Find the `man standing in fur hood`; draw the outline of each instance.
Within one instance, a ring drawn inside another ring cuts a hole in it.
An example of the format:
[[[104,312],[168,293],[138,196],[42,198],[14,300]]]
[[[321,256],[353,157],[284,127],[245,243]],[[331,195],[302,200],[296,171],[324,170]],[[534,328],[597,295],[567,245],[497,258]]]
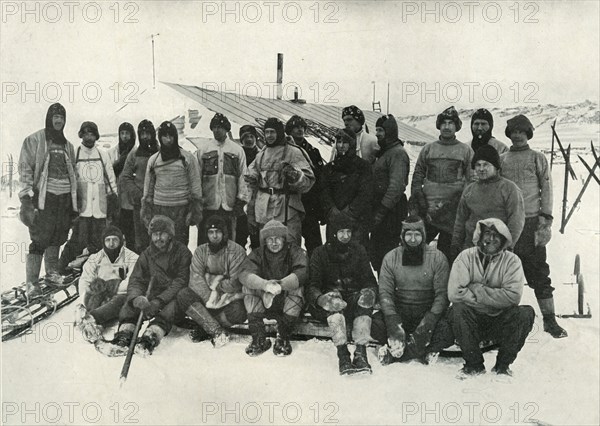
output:
[[[386,253],[399,245],[402,222],[407,214],[407,199],[404,193],[409,180],[410,160],[403,146],[403,142],[398,137],[398,125],[392,114],[378,118],[376,125],[376,133],[380,149],[373,167],[374,189],[374,201],[375,205],[371,236],[371,243],[370,252],[373,267],[378,273],[383,259]]]
[[[509,367],[515,360],[533,326],[535,315],[532,306],[519,306],[525,281],[524,273],[518,256],[506,249],[512,245],[512,236],[507,226],[500,219],[488,218],[477,222],[473,240],[474,247],[468,248],[460,253],[453,264],[448,283],[448,299],[453,303],[450,316],[454,334],[462,351],[465,362],[460,377],[485,373],[484,359],[479,345],[482,340],[497,340],[500,344],[495,365],[491,370],[497,374],[513,375]]]
[[[266,144],[265,148],[257,154],[255,161],[249,166],[246,176],[252,195],[247,211],[249,227],[261,229],[270,220],[274,219],[285,224],[289,233],[288,242],[295,244],[300,248],[302,231],[301,223],[305,214],[305,210],[301,200],[301,195],[309,191],[315,182],[315,177],[310,164],[299,147],[286,141],[283,123],[276,118],[268,118],[264,126],[265,140]]]
[[[369,230],[371,226],[371,214],[373,191],[373,181],[372,168],[369,162],[357,156],[356,151],[356,135],[349,129],[339,129],[336,134],[335,150],[337,151],[336,158],[324,166],[322,177],[322,184],[321,201],[328,226],[327,231],[328,239],[330,234],[329,225],[335,221],[341,214],[353,220],[353,241],[360,243],[367,249],[369,238]]]
[[[329,225],[328,243],[315,249],[310,261],[310,280],[307,290],[307,297],[309,304],[309,311],[313,317],[323,322],[327,322],[333,332],[332,340],[337,350],[340,376],[362,372],[371,373],[371,367],[368,362],[366,346],[371,340],[371,317],[376,300],[377,284],[371,268],[366,250],[362,245],[354,241],[353,232],[353,221],[345,215],[338,215]],[[356,346],[353,362],[351,360],[347,345],[347,324],[351,324],[353,340]]]
[[[322,245],[322,241],[320,223],[324,221],[323,212],[320,201],[321,186],[321,179],[324,162],[318,149],[314,147],[306,140],[305,135],[307,129],[307,125],[304,119],[297,115],[293,115],[287,122],[285,126],[285,131],[292,139],[294,144],[304,150],[310,161],[315,178],[315,182],[309,191],[303,194],[301,198],[305,211],[305,216],[302,222],[302,236],[304,237],[306,250],[309,257],[314,249]]]
[[[447,288],[449,269],[447,258],[439,250],[426,244],[425,224],[419,216],[409,216],[402,224],[401,245],[390,252],[384,258],[379,277],[379,295],[381,308],[385,321],[387,332],[387,340],[379,352],[379,358],[382,365],[419,358],[428,363],[434,360],[443,348],[452,344],[453,340],[444,342],[449,327],[444,316],[449,304],[447,296]]]
[[[210,129],[213,133],[214,138],[200,146],[195,155],[199,164],[200,175],[202,179],[203,209],[204,218],[216,215],[221,216],[226,222],[228,227],[227,234],[235,240],[237,218],[244,215],[244,207],[249,199],[249,191],[244,178],[247,168],[244,149],[227,137],[231,129],[231,125],[228,118],[217,112],[210,122]],[[203,231],[204,222],[198,225],[198,245],[208,242],[207,237]]]
[[[290,340],[291,333],[303,306],[303,293],[304,287],[308,280],[308,261],[305,251],[296,245],[288,242],[289,234],[287,227],[277,220],[270,220],[260,232],[260,248],[253,250],[243,263],[239,278],[243,286],[244,302],[248,315],[248,323],[252,341],[246,349],[246,353],[251,356],[256,356],[263,353],[271,347],[271,341],[266,338],[266,332],[263,318],[272,318],[277,320],[277,336],[273,348],[274,354],[280,356],[290,355],[292,351]]]
[[[356,146],[356,153],[359,158],[363,158],[371,164],[375,163],[377,151],[379,151],[379,147],[377,143],[377,137],[368,133],[364,127],[365,125],[365,117],[363,111],[354,105],[346,107],[342,109],[342,118],[345,128],[353,132],[356,136],[357,141]],[[333,161],[337,155],[337,150],[332,150],[330,161]]]
[[[493,117],[490,111],[484,108],[480,108],[473,113],[471,120],[471,130],[473,137],[471,144],[471,147],[475,153],[481,146],[489,145],[496,149],[499,155],[501,155],[508,151],[508,146],[492,136],[493,125],[494,125]]]
[[[533,137],[533,125],[525,115],[519,115],[508,120],[505,134],[513,141],[510,151],[501,156],[502,175],[514,182],[521,189],[524,199],[525,221],[522,233],[513,250],[521,260],[528,285],[534,289],[543,318],[544,330],[556,338],[567,337],[567,332],[557,324],[552,293],[554,289],[551,284],[550,269],[546,259],[546,246],[551,237],[553,193],[551,175],[545,155],[530,148],[527,141]]]
[[[127,156],[120,179],[120,187],[123,191],[122,196],[130,202],[133,207],[133,214],[135,241],[135,251],[139,254],[149,245],[149,241],[147,227],[143,222],[141,216],[141,207],[148,159],[154,154],[158,152],[158,142],[156,139],[156,132],[153,123],[148,120],[142,120],[138,126],[138,132],[139,142],[138,146],[133,148]]]
[[[118,144],[109,151],[114,172],[117,179],[117,184],[120,208],[118,219],[118,227],[123,231],[127,247],[133,251],[135,248],[135,239],[133,211],[133,207],[123,188],[124,184],[121,175],[128,155],[135,146],[136,138],[136,134],[133,125],[127,122],[122,122],[118,129]]]
[[[197,225],[201,223],[203,208],[201,177],[197,160],[194,155],[178,146],[178,129],[169,121],[164,121],[159,128],[158,136],[161,147],[159,152],[152,155],[148,161],[141,212],[141,216],[145,223],[149,223],[153,215],[164,215],[171,218],[175,224],[176,230],[175,234],[176,238],[187,246],[189,239],[189,228],[191,224]]]
[[[19,219],[28,227],[31,241],[26,260],[26,281],[27,291],[30,297],[40,293],[38,282],[42,260],[45,260],[46,275],[58,273],[59,248],[67,239],[72,220],[78,216],[77,193],[77,183],[75,169],[75,154],[73,145],[66,139],[63,132],[66,120],[66,110],[60,103],[54,103],[48,109],[45,120],[45,128],[30,135],[24,140],[19,157],[19,171],[21,187],[19,197],[21,204]]]
[[[454,107],[449,107],[437,116],[436,123],[436,128],[440,130],[439,140],[430,143],[423,147],[416,163],[411,185],[411,204],[415,204],[418,208],[409,207],[412,213],[426,218],[427,244],[439,234],[437,246],[450,260],[450,248],[458,203],[463,190],[471,178],[471,162],[473,155],[473,150],[467,145],[458,140],[454,134],[461,129],[462,123],[457,112]]]
[[[140,256],[133,269],[127,290],[127,299],[119,314],[119,326],[112,342],[115,346],[122,348],[126,351],[132,339],[138,337],[133,335],[138,316],[142,310],[146,319],[150,320],[150,324],[136,345],[135,352],[142,355],[150,355],[162,339],[170,331],[176,316],[176,297],[179,291],[188,285],[192,255],[184,244],[175,239],[175,225],[170,218],[160,215],[155,215],[149,225],[148,232],[151,238],[151,244]],[[150,293],[146,294],[151,282],[152,286]]]
[[[229,239],[227,222],[220,216],[215,215],[208,218],[205,222],[205,231],[207,242],[197,247],[192,258],[189,286],[178,292],[177,299],[179,313],[185,313],[197,323],[198,327],[191,332],[192,341],[197,342],[210,339],[216,348],[222,347],[229,341],[229,337],[224,328],[228,328],[235,324],[243,323],[246,319],[246,310],[244,306],[242,287],[238,278],[243,263],[246,258],[246,252],[240,245]]]

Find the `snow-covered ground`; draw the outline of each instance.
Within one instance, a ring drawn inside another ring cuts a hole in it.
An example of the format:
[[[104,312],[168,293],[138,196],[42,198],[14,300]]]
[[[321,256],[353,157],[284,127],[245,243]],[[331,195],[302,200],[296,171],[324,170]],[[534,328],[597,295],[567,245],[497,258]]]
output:
[[[128,380],[120,389],[119,376],[123,360],[105,358],[84,341],[72,326],[74,303],[36,326],[32,334],[2,344],[2,424],[247,424],[251,423],[266,424],[482,424],[595,425],[600,423],[599,406],[599,308],[600,210],[599,187],[593,180],[563,234],[558,233],[562,195],[563,166],[554,168],[555,210],[554,236],[549,246],[549,257],[558,313],[573,313],[577,306],[577,288],[563,284],[574,281],[572,274],[575,254],[579,252],[587,289],[586,298],[593,315],[593,319],[558,319],[570,336],[556,341],[543,331],[539,315],[525,346],[513,366],[514,378],[503,380],[490,373],[465,381],[454,379],[462,359],[442,359],[434,366],[415,364],[380,366],[373,348],[368,351],[374,375],[358,377],[339,377],[337,370],[337,359],[332,343],[323,341],[293,342],[294,353],[288,358],[277,358],[270,352],[251,359],[244,352],[248,337],[235,337],[229,345],[216,351],[209,342],[193,344],[184,330],[175,329],[148,359],[134,357]],[[25,253],[29,242],[26,228],[14,217],[2,217],[2,257],[0,283],[4,289],[24,280]],[[532,290],[526,288],[522,303],[532,305],[539,312]],[[570,181],[569,202],[573,203],[582,183]],[[493,365],[496,351],[485,354],[488,371]],[[577,176],[587,175],[582,165],[575,164]]]

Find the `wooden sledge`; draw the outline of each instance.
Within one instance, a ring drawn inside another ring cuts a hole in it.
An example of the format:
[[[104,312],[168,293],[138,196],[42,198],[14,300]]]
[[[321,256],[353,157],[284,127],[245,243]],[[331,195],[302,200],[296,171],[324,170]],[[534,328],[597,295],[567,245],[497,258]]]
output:
[[[331,340],[331,332],[329,326],[314,319],[308,314],[304,314],[296,325],[292,336],[292,340],[301,341],[307,341],[315,338],[321,340]],[[440,352],[440,356],[449,358],[462,357],[462,352],[456,343]],[[235,325],[228,330],[232,333],[243,335],[249,335],[248,323]],[[267,335],[270,337],[275,337],[277,332],[275,320],[265,320]],[[487,352],[498,348],[499,345],[493,341],[487,341],[479,343],[483,353]],[[378,348],[382,345],[377,342],[373,342],[366,346]],[[349,341],[350,345],[353,342]]]

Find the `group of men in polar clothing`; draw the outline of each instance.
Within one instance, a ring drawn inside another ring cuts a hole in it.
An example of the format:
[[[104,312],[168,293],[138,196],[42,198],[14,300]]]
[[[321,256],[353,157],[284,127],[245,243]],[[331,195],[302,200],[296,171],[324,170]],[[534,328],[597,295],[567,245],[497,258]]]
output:
[[[245,352],[254,356],[270,348],[262,318],[275,317],[279,326],[273,352],[282,356],[291,353],[290,332],[303,307],[305,286],[310,313],[332,326],[341,374],[370,370],[364,345],[369,342],[378,286],[369,263],[379,272],[379,295],[388,339],[380,358],[384,364],[401,358],[431,358],[448,339],[448,329],[467,347],[480,337],[471,327],[485,315],[496,318],[498,311],[480,307],[487,295],[493,307],[504,309],[519,303],[518,283],[506,291],[504,275],[493,284],[477,281],[456,283],[451,272],[447,290],[453,306],[447,318],[443,315],[449,302],[440,284],[448,274],[448,260],[458,259],[471,249],[486,273],[489,264],[508,257],[514,264],[515,255],[504,250],[512,247],[521,259],[529,285],[534,287],[544,316],[544,329],[557,338],[567,334],[556,322],[545,250],[551,228],[551,184],[545,157],[527,145],[534,128],[524,115],[508,120],[506,133],[514,145],[500,157],[506,146],[491,136],[493,120],[488,110],[478,110],[472,117],[473,148],[458,141],[455,134],[463,124],[452,106],[436,117],[440,138],[422,149],[413,173],[411,202],[405,196],[410,164],[393,115],[381,117],[376,123],[377,145],[363,132],[364,114],[353,105],[342,112],[346,128],[338,131],[331,162],[326,165],[304,137],[306,122],[294,115],[286,125],[272,117],[264,125],[264,149],[258,150],[253,126],[240,129],[241,148],[226,136],[232,126],[224,115],[216,114],[210,125],[215,140],[194,155],[179,147],[177,129],[168,121],[159,126],[157,145],[153,124],[145,119],[138,127],[139,147],[132,147],[132,125],[121,125],[118,143],[110,163],[94,145],[99,136],[96,124],[84,121],[80,131],[82,146],[76,153],[62,133],[67,112],[59,103],[48,108],[46,128],[25,139],[20,160],[28,166],[21,175],[22,221],[30,227],[32,242],[27,260],[27,284],[34,292],[44,251],[47,272],[58,271],[58,248],[65,240],[71,223],[49,223],[48,213],[68,212],[67,217],[76,219],[72,233],[78,247],[95,247],[97,251],[84,271],[86,309],[80,309],[79,322],[91,340],[98,337],[101,325],[118,316],[120,324],[113,342],[124,345],[130,341],[137,312],[153,320],[139,343],[141,350],[151,352],[184,312],[200,325],[193,339],[211,338],[216,347],[227,342],[226,328],[247,318],[253,339]],[[530,316],[522,313],[509,317],[519,319],[519,334],[499,336],[501,347],[496,371],[506,372],[527,335]],[[128,224],[127,207],[133,212],[135,248],[141,255],[132,269],[130,260],[137,255],[125,247],[125,239],[118,229],[100,227],[108,221]],[[233,242],[242,226],[249,235],[260,235],[260,243],[246,259],[243,247]],[[199,245],[193,257],[187,248],[189,224],[199,225]],[[85,161],[100,163],[103,179],[92,179],[84,173]],[[470,354],[462,371],[469,373],[482,370],[477,354]],[[502,241],[496,252],[487,252],[486,231]],[[327,225],[327,242],[322,246],[314,231],[319,222]],[[351,362],[345,338],[349,330],[357,346]],[[299,248],[302,236],[312,252],[309,269],[307,255]],[[424,283],[412,268],[430,268]],[[426,245],[438,234],[438,251]],[[114,283],[129,278],[126,297],[122,286]],[[503,297],[490,296],[490,289],[501,288]],[[453,307],[464,302],[477,311]],[[112,166],[121,173],[118,186]],[[256,157],[247,163],[246,152]],[[117,203],[117,188],[124,188]],[[122,267],[124,253],[130,263]]]

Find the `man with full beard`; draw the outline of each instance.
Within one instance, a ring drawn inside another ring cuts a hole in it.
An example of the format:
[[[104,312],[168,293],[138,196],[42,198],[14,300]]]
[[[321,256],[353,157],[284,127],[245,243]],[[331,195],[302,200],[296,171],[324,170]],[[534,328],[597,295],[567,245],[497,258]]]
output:
[[[496,149],[499,155],[501,155],[509,150],[508,146],[492,136],[492,131],[494,123],[492,115],[490,111],[484,108],[480,108],[473,113],[471,120],[471,130],[473,137],[471,144],[471,147],[475,153],[481,146],[489,145]]]

